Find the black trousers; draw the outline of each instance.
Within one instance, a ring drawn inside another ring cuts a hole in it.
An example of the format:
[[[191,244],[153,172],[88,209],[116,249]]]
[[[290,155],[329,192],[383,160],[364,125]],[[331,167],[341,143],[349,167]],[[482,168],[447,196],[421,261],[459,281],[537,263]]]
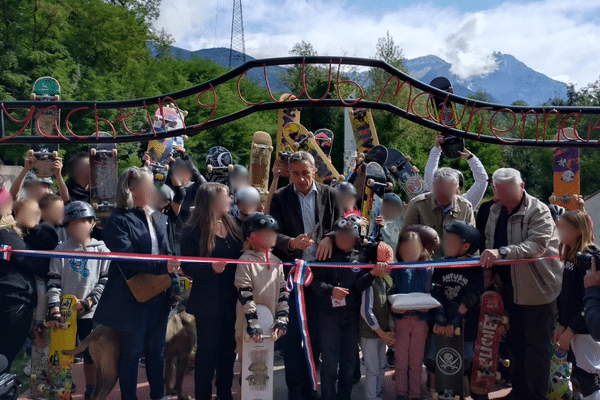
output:
[[[302,339],[297,312],[297,306],[294,294],[292,293],[289,299],[289,321],[284,343],[284,359],[286,384],[290,392],[299,394],[303,397],[308,397],[312,389],[308,366],[302,343]],[[305,299],[307,316],[309,331],[315,361],[317,364],[320,356],[318,331],[319,329],[319,322],[318,299],[311,289],[305,289]]]
[[[322,359],[321,374],[321,386],[322,400],[350,400],[353,383],[353,377],[356,365],[359,336],[359,314],[358,310],[337,310],[332,312],[321,312],[320,317],[320,332]]]
[[[10,370],[12,363],[24,344],[31,331],[33,318],[33,307],[22,303],[16,303],[10,302],[6,303],[0,300],[0,328],[0,354],[4,355],[8,360],[8,366],[6,371],[0,371],[0,374]]]
[[[195,399],[200,400],[212,400],[212,381],[216,370],[216,389],[218,400],[232,400],[232,385],[234,376],[235,350],[236,345],[235,338],[235,303],[215,318],[196,318],[197,336],[197,350],[195,362]]]
[[[549,304],[530,306],[510,304],[505,304],[510,318],[510,328],[507,333],[506,342],[508,348],[514,359],[511,379],[513,387],[512,394],[516,399],[539,400],[547,400],[549,380],[551,353],[551,344],[554,325],[554,319],[555,301]]]

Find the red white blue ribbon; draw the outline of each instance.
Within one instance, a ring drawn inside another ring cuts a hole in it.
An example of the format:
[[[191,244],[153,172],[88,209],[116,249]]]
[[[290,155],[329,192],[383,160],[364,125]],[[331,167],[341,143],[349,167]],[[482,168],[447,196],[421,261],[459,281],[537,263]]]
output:
[[[313,273],[306,261],[297,259],[294,266],[291,270],[288,279],[287,286],[287,290],[293,293],[296,297],[297,311],[301,334],[303,347],[309,370],[313,391],[318,391],[317,371],[313,355],[311,342],[308,327],[304,292],[304,288],[311,285],[314,277]]]

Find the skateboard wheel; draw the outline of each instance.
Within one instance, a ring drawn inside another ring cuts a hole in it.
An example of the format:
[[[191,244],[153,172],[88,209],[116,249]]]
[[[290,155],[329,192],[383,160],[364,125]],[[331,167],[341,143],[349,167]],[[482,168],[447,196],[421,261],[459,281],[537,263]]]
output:
[[[167,171],[169,170],[169,164],[167,164],[164,166],[164,170]]]
[[[433,393],[432,394],[432,399],[434,400],[438,400],[439,398],[439,394],[435,392]]]
[[[254,143],[253,142],[252,147],[253,151],[254,149],[258,148],[258,145]]]
[[[460,396],[459,395],[455,395],[457,396],[454,396],[454,400],[461,400]]]
[[[55,101],[60,101],[60,96],[59,95],[55,95],[54,98]]]
[[[27,154],[29,157],[34,156],[35,153],[33,153],[35,152],[31,149],[27,151]]]
[[[41,393],[45,392],[44,391],[45,384],[44,386],[44,384],[40,384],[39,386],[38,384],[37,391]]]
[[[228,171],[229,173],[233,172],[233,166],[234,165],[230,164],[228,166]]]
[[[62,397],[63,396],[66,394],[66,389],[64,388],[59,388],[57,392],[58,396]]]
[[[313,132],[308,132],[308,135],[306,135],[310,138],[314,138],[314,136]]]
[[[188,135],[182,135],[183,140],[186,141],[189,139]],[[184,114],[184,116],[187,116],[187,110]]]
[[[278,339],[276,334],[274,333],[272,333],[272,337],[271,338],[273,342],[276,342]]]
[[[375,181],[372,179],[368,179],[366,183],[368,187],[372,188],[373,187],[375,186]]]
[[[212,173],[213,169],[213,166],[211,165],[207,165],[207,171],[209,174]]]
[[[506,368],[510,367],[511,364],[509,359],[505,359],[501,361],[501,364]]]
[[[412,160],[411,156],[407,156],[405,157],[407,162],[411,162]]]
[[[70,329],[71,325],[70,322],[65,322],[62,326],[61,328],[64,330],[66,330]]]
[[[454,332],[455,336],[459,336],[461,333],[461,328],[457,327]]]
[[[96,156],[97,152],[96,148],[91,148],[90,150],[90,154],[92,157]]]
[[[31,93],[30,96],[31,100],[36,100],[36,95],[35,93]]]
[[[503,316],[502,318],[502,322],[505,326],[506,325],[509,323],[509,318],[507,316]]]
[[[300,144],[298,142],[294,142],[292,145],[292,146],[296,151],[300,148]]]
[[[58,152],[57,151],[53,151],[52,154],[52,155],[55,160],[58,156]]]
[[[392,191],[393,189],[393,184],[390,182],[388,182],[386,186],[386,190],[388,191]]]
[[[269,146],[269,152],[272,152],[273,150],[273,146]]]
[[[116,158],[117,156],[117,149],[113,149],[112,152],[112,156]]]
[[[92,203],[93,208],[96,210],[98,210],[99,206],[99,204],[97,203]]]
[[[496,372],[495,377],[496,381],[501,381],[502,377],[500,372]]]
[[[396,173],[398,169],[396,166],[392,166],[390,169],[390,170],[392,173]]]

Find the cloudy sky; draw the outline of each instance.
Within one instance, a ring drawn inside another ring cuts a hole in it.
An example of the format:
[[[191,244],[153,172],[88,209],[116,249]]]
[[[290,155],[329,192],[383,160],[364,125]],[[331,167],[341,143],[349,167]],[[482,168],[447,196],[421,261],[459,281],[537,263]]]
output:
[[[303,40],[312,43],[320,55],[374,57],[376,41],[389,31],[408,59],[433,54],[453,63],[453,72],[465,78],[494,69],[492,52],[497,51],[512,55],[530,67],[557,80],[575,83],[579,88],[600,78],[600,0],[546,0],[538,1],[444,0],[422,1],[397,0],[242,0],[246,46],[246,53],[256,58],[287,56],[294,44]],[[157,24],[173,36],[176,46],[193,51],[213,47],[229,47],[233,0],[163,0],[161,16]]]

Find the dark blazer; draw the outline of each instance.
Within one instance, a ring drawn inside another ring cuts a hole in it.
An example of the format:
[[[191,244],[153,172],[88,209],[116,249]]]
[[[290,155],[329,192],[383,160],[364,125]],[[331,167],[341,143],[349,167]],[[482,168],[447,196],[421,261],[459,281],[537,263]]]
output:
[[[145,273],[158,275],[167,273],[167,262],[117,261],[112,261],[109,272],[108,281],[98,304],[94,317],[94,322],[122,331],[136,332],[151,312],[161,312],[168,316],[171,294],[179,292],[178,274],[171,274],[173,284],[171,288],[164,293],[145,303],[139,303],[132,294],[122,274],[128,279],[139,273]],[[112,252],[125,253],[151,254],[152,244],[146,217],[144,211],[138,208],[128,210],[117,208],[106,221],[103,230],[103,239],[106,245]],[[156,231],[160,254],[167,255],[172,254],[167,237],[167,217],[155,211],[152,217],[154,226]]]
[[[193,279],[193,283],[186,311],[198,318],[213,318],[223,314],[231,314],[235,317],[235,307],[237,300],[237,290],[234,284],[235,274],[237,263],[227,264],[224,271],[219,274],[215,273],[211,263],[182,263],[182,271]],[[182,256],[198,257],[200,253],[200,240],[202,233],[200,227],[185,228],[182,234],[181,249]],[[230,248],[217,244],[211,256],[215,258],[240,259],[243,243],[229,236]]]
[[[273,195],[269,213],[279,222],[279,230],[276,247],[274,253],[283,261],[289,261],[302,258],[302,250],[290,250],[288,246],[291,239],[296,237],[304,232],[300,203],[292,182],[286,186],[276,191]],[[331,187],[316,183],[317,190],[316,207],[316,223],[319,224],[316,234],[314,238],[318,243],[324,236],[333,231],[335,221],[341,216],[341,211],[336,200],[336,192]]]

